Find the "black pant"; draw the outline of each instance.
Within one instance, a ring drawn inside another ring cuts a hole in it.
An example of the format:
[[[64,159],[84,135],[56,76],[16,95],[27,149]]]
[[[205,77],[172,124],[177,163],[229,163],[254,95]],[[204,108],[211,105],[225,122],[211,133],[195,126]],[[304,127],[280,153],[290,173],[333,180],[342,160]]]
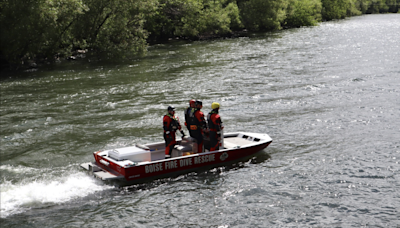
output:
[[[164,133],[165,147],[165,155],[172,155],[172,151],[177,142],[176,141],[176,137],[175,132],[172,132],[169,134]]]
[[[219,149],[219,142],[218,138],[222,136],[221,135],[214,131],[210,131],[209,133],[210,141],[210,151],[220,150]]]

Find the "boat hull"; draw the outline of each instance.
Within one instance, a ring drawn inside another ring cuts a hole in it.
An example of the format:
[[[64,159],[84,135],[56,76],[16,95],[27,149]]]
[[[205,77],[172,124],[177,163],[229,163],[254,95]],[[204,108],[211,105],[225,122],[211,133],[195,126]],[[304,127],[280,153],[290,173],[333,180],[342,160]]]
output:
[[[85,163],[80,166],[92,172],[96,176],[104,180],[118,180],[130,184],[141,183],[161,178],[170,177],[195,171],[211,169],[215,167],[223,166],[232,163],[247,159],[266,148],[273,140],[265,140],[241,147],[237,146],[233,148],[182,156],[172,158],[140,163],[129,167],[123,166],[116,161],[109,159],[98,151],[94,153],[95,162],[91,164]]]

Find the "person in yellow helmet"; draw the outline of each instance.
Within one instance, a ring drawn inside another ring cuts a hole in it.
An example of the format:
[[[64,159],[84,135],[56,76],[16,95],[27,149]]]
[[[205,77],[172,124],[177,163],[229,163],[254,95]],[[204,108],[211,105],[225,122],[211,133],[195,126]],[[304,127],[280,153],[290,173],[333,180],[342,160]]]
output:
[[[219,149],[222,135],[221,131],[224,127],[222,124],[221,118],[219,114],[218,114],[220,106],[220,104],[216,102],[213,102],[211,106],[212,110],[208,115],[207,118],[209,130],[210,144],[210,151],[220,150]]]

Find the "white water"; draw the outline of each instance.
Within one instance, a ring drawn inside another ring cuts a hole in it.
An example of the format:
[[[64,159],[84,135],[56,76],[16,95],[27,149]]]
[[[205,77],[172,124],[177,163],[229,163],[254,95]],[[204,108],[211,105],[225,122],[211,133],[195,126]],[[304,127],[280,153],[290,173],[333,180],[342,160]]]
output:
[[[60,171],[45,169],[40,170],[34,168],[19,166],[2,165],[0,168],[1,173],[7,172],[16,174],[19,176],[31,176],[33,172],[37,174],[16,184],[15,182],[5,178],[0,185],[1,191],[1,219],[11,215],[21,213],[30,209],[43,206],[49,204],[59,204],[67,202],[71,200],[87,196],[96,192],[112,188],[114,187],[110,186],[104,185],[85,173],[76,171],[71,173],[64,170],[65,176],[59,176]]]

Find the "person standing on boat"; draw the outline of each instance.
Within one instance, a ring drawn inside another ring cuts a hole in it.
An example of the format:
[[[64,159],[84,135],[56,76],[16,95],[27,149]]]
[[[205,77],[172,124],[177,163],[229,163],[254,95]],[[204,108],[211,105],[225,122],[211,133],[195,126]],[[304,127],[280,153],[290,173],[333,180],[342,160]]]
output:
[[[204,132],[208,132],[207,125],[206,121],[205,120],[203,112],[201,112],[202,104],[201,100],[200,102],[198,99],[195,103],[195,109],[193,113],[189,116],[190,122],[189,120],[191,133],[193,134],[192,137],[196,139],[197,146],[197,150],[196,152],[194,147],[194,152],[200,153],[204,151],[203,134]]]
[[[222,124],[221,118],[219,114],[220,103],[214,102],[211,105],[212,111],[208,114],[207,119],[208,124],[209,128],[210,146],[210,151],[212,151],[219,150],[222,134],[222,132],[221,132],[224,127]]]
[[[174,115],[175,113],[175,107],[171,106],[169,106],[167,110],[168,110],[168,114],[163,117],[163,127],[164,131],[165,147],[165,157],[167,158],[171,157],[172,153],[172,151],[177,142],[176,141],[176,131],[178,130],[182,133],[182,139],[185,135],[181,127],[179,120],[179,118]]]
[[[195,110],[195,104],[196,100],[192,99],[189,102],[189,107],[186,109],[184,115],[185,113],[185,125],[187,128],[189,132],[189,134],[192,138],[193,136],[193,134],[191,130],[190,129],[190,124],[191,126],[190,120],[190,116],[193,115],[193,114]]]

